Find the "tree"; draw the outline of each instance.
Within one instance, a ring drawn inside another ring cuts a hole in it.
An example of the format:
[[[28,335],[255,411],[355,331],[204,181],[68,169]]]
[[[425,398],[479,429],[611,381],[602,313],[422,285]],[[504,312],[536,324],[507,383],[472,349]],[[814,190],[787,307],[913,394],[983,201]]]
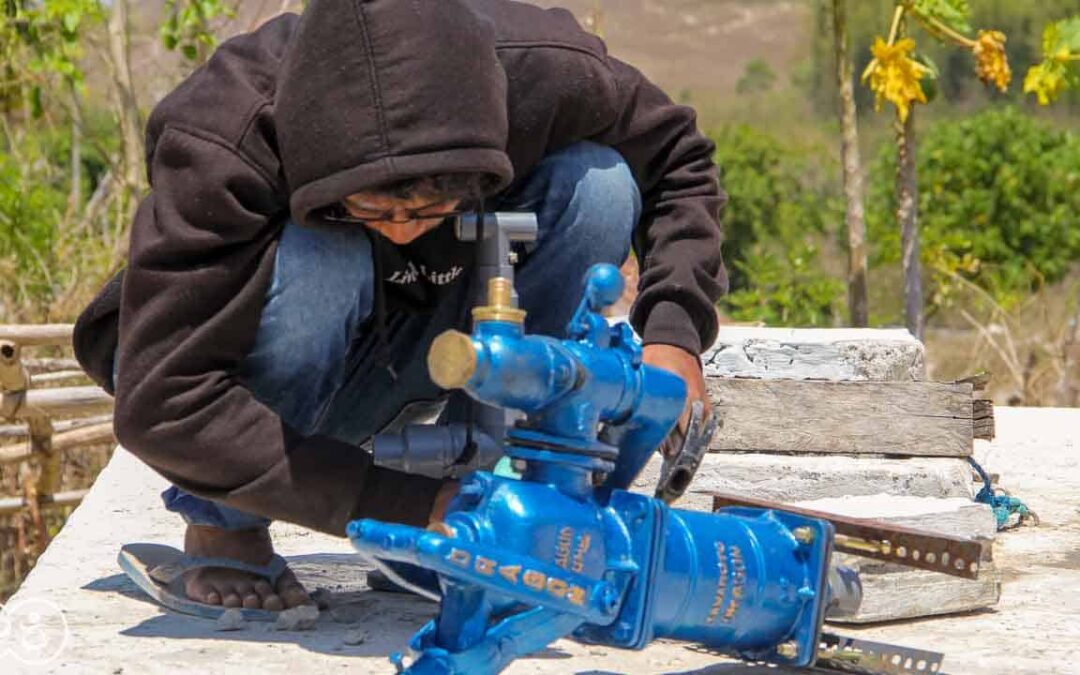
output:
[[[865,240],[865,212],[863,198],[863,179],[858,141],[857,112],[855,103],[852,68],[848,51],[849,47],[846,8],[846,0],[833,0],[833,29],[842,139],[842,161],[843,181],[846,204],[845,218],[848,246],[848,272],[847,276],[849,319],[852,326],[867,327],[869,319],[867,292],[867,260]]]
[[[922,340],[924,326],[918,222],[915,125],[913,113],[915,103],[927,104],[929,99],[922,82],[933,83],[937,76],[937,69],[928,59],[915,55],[916,43],[907,33],[907,19],[911,19],[933,38],[971,51],[976,61],[976,72],[980,79],[1004,92],[1012,78],[1004,47],[1007,37],[999,31],[979,30],[975,39],[968,37],[970,9],[967,0],[897,0],[887,41],[879,36],[872,47],[873,58],[861,77],[875,93],[875,107],[880,110],[881,103],[888,101],[896,107],[897,180],[897,219],[903,242],[902,262],[905,284],[905,314],[907,327],[912,334]]]

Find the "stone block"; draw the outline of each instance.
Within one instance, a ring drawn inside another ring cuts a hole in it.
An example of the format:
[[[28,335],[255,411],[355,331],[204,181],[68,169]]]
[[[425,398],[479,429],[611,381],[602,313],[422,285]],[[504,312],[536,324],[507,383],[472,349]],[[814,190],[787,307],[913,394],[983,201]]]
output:
[[[702,357],[706,376],[794,379],[901,381],[925,380],[924,346],[905,329],[801,329],[722,326],[717,342]]]
[[[973,499],[974,494],[970,468],[966,461],[958,458],[925,458],[895,459],[825,455],[792,455],[724,452],[707,454],[688,492],[676,506],[693,510],[711,510],[711,492],[719,491],[786,503],[792,503],[836,497],[871,495],[904,495],[917,497]],[[634,491],[651,494],[659,478],[661,459],[654,457],[633,484]]]

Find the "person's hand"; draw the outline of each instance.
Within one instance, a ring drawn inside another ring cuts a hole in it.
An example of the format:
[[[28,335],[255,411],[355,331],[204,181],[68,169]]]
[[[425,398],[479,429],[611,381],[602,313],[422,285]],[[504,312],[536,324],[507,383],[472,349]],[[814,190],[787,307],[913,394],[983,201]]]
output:
[[[690,417],[691,403],[699,400],[704,403],[704,419],[708,419],[712,413],[712,407],[709,398],[701,365],[697,356],[678,347],[662,344],[650,344],[643,347],[643,361],[647,364],[667,370],[681,377],[687,385],[687,396],[686,405],[675,430],[670,434],[661,447],[661,451],[665,457],[670,457],[678,450],[686,433]]]

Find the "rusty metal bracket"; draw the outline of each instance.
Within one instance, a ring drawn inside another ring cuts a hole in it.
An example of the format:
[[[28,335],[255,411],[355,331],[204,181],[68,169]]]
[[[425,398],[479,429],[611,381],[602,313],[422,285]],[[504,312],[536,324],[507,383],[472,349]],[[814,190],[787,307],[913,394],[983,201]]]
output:
[[[836,532],[833,550],[841,552],[969,579],[977,579],[981,561],[990,560],[991,551],[985,540],[955,537],[929,533],[889,523],[867,519],[853,518],[737,495],[714,493],[713,511],[730,506],[743,506],[784,511],[809,517],[827,520],[834,525]]]

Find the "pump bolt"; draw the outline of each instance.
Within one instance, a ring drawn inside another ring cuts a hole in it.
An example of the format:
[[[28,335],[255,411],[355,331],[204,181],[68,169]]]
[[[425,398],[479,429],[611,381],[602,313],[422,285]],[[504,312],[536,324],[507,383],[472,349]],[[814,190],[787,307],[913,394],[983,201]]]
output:
[[[812,544],[815,538],[815,534],[812,528],[805,526],[795,527],[792,533],[795,539],[800,543],[806,545]]]
[[[793,641],[789,641],[778,645],[776,649],[777,655],[786,659],[794,659],[798,657],[799,647],[797,643]]]
[[[620,595],[616,587],[609,583],[605,583],[600,587],[598,595],[598,604],[600,609],[606,614],[614,614],[619,608]]]

